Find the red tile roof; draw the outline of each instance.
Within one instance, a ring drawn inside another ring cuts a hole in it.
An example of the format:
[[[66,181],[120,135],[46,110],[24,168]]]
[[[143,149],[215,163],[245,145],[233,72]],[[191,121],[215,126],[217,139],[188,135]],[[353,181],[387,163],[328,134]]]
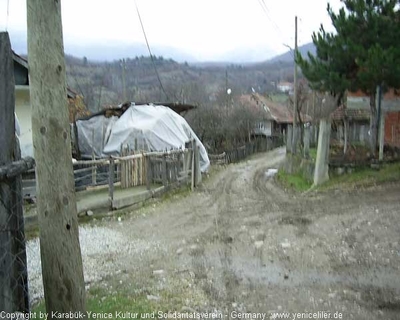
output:
[[[270,120],[276,121],[278,123],[293,123],[293,114],[291,110],[285,105],[271,101],[271,100],[257,93],[249,95],[243,95],[239,98],[241,103],[255,111],[260,112],[265,115],[265,119]],[[302,120],[305,121],[311,121],[311,117],[303,114],[301,114]]]
[[[344,105],[340,105],[331,115],[331,119],[334,121],[341,121],[346,118],[352,121],[369,121],[370,117],[370,110],[368,109],[355,109],[351,108],[351,109],[344,107]]]
[[[399,90],[389,89],[389,91],[385,93],[384,92],[383,99],[386,100],[392,100],[399,99],[400,97],[400,92],[397,91]],[[348,92],[347,95],[349,97],[365,97],[369,98],[369,96],[361,91],[359,90],[360,91],[352,92]]]

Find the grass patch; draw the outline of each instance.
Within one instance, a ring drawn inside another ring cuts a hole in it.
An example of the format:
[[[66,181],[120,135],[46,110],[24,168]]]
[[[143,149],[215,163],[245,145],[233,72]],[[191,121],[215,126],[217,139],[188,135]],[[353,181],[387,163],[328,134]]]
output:
[[[310,148],[309,151],[309,155],[311,159],[315,162],[317,157],[317,148]]]
[[[86,310],[89,312],[105,314],[105,313],[113,315],[112,317],[107,319],[118,319],[118,313],[123,312],[138,313],[137,319],[143,318],[144,313],[151,313],[157,310],[162,310],[157,303],[149,300],[144,295],[132,296],[120,293],[111,294],[103,288],[96,287],[96,288],[91,289],[87,292],[86,303]],[[38,313],[41,312],[46,312],[44,300],[33,308],[32,312]]]
[[[271,94],[270,97],[273,102],[281,103],[285,103],[288,99],[288,95],[286,94],[281,93],[277,93],[275,94]]]
[[[181,186],[170,190],[162,195],[161,198],[162,201],[173,200],[177,199],[178,198],[183,198],[190,195],[191,193],[191,187],[188,185],[183,185]]]
[[[287,173],[283,170],[279,170],[277,176],[278,181],[286,188],[291,189],[298,192],[303,192],[307,190],[311,187],[312,183],[306,180],[300,173],[296,174],[289,174]]]
[[[351,187],[364,186],[369,186],[382,183],[389,182],[400,181],[400,163],[384,164],[380,169],[374,169],[367,167],[355,169],[351,174],[346,174],[338,176],[331,176],[330,180],[326,184],[322,185],[319,189],[328,189],[346,185]]]
[[[39,237],[39,230],[38,226],[31,228],[27,230],[25,230],[25,240],[27,241],[32,240]]]
[[[369,167],[359,168],[355,168],[353,172],[341,175],[330,175],[330,180],[314,189],[317,191],[322,191],[339,188],[346,189],[353,189],[359,187],[367,187],[389,182],[393,182],[400,181],[400,162],[397,163],[385,164],[378,169],[374,169]],[[283,169],[279,170],[276,178],[279,183],[285,188],[300,192],[304,192],[311,188],[313,184],[304,178],[301,173],[293,174],[288,174]]]

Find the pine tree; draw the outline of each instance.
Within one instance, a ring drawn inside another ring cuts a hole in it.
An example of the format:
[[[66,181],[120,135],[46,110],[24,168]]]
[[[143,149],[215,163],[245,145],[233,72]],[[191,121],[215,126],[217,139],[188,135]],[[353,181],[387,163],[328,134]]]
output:
[[[317,50],[315,56],[308,54],[308,60],[297,54],[296,60],[304,75],[309,81],[314,89],[330,92],[342,98],[345,90],[354,91],[360,90],[369,96],[371,113],[370,129],[371,137],[370,141],[371,151],[375,153],[377,145],[377,119],[376,92],[378,85],[384,91],[390,88],[400,88],[400,14],[397,4],[399,0],[343,0],[344,6],[336,15],[328,3],[327,10],[336,32],[332,33],[326,32],[322,24],[318,33],[313,33],[312,38]]]

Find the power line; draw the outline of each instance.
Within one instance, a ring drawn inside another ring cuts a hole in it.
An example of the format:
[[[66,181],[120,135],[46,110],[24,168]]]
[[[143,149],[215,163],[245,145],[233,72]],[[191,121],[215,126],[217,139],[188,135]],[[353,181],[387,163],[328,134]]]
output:
[[[279,34],[280,33],[283,37],[283,34],[278,25],[274,22],[272,18],[271,19],[270,11],[267,6],[264,0],[259,0],[259,3],[260,5],[267,17],[269,19],[273,26]]]
[[[264,0],[258,0],[259,3],[261,7],[268,19],[272,24],[275,29],[282,37],[283,38],[285,37],[283,33],[279,27],[274,21],[271,17],[270,12],[270,11]],[[290,51],[289,51],[293,58],[294,58],[294,54],[292,49],[287,45],[285,44],[283,44],[284,46],[289,47]]]
[[[7,11],[6,26],[6,31],[8,31],[9,16],[9,1],[11,0],[7,0]]]
[[[167,100],[169,100],[168,94],[166,92],[163,85],[157,69],[155,64],[153,56],[147,37],[144,27],[139,10],[137,4],[136,0],[135,1],[135,5],[142,30],[146,43],[150,56],[155,72],[161,88],[166,97]]]

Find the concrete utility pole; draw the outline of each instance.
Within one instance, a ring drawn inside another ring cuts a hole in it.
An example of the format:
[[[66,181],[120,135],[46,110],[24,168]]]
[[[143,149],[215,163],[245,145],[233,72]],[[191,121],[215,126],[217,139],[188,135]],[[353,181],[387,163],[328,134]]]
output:
[[[297,40],[297,16],[295,16],[295,39],[294,60],[294,97],[293,102],[294,100],[293,113],[293,136],[292,149],[292,153],[295,154],[296,153],[297,141],[297,68],[296,57],[298,49]]]
[[[39,222],[42,271],[46,309],[51,320],[51,312],[85,311],[85,291],[81,253],[80,248],[73,171],[71,153],[71,142],[68,116],[65,66],[61,14],[61,5],[59,0],[27,0],[28,52],[28,57],[30,76],[30,94],[32,110],[32,126],[34,153],[36,164],[37,198],[37,207]]]

